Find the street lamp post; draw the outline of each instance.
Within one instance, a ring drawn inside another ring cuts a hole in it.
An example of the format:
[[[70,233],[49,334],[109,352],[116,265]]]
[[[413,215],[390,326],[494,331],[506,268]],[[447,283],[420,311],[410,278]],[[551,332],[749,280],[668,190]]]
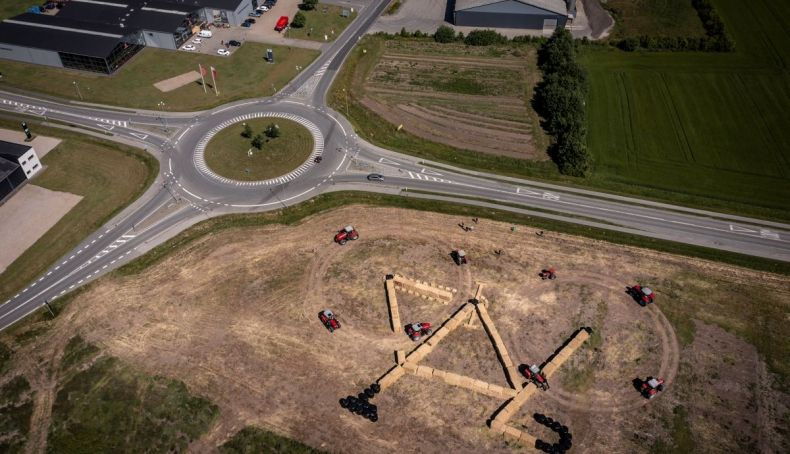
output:
[[[165,129],[166,132],[168,128],[168,126],[166,117],[164,114],[166,105],[164,101],[160,101],[158,104],[159,109],[162,113],[161,118],[162,118]]]
[[[73,86],[74,84],[77,93],[81,101],[83,100],[83,96],[81,94],[77,81],[73,81]]]

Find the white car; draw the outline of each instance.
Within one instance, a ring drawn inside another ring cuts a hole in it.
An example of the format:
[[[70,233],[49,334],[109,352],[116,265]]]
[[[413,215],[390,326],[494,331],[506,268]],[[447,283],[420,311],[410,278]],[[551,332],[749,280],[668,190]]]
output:
[[[263,6],[258,6],[256,10],[259,11],[264,12],[269,11],[269,8],[266,6],[261,5]]]
[[[228,56],[230,55],[230,51],[229,50],[220,48],[220,49],[217,50],[217,53],[222,56]]]
[[[191,44],[188,44],[184,46],[183,45],[182,50],[189,51],[195,51],[197,47]]]
[[[192,43],[197,44],[202,44],[202,39],[200,38],[194,38],[192,41]]]

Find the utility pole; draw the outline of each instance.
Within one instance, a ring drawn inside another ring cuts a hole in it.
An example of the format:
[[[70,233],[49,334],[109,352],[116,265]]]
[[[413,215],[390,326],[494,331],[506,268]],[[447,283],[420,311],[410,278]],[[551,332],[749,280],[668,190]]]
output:
[[[73,81],[73,86],[74,84],[77,93],[81,101],[83,100],[83,96],[81,94],[77,81]]]
[[[46,301],[45,299],[44,304],[50,313],[53,319],[54,318],[56,317],[47,299]]]

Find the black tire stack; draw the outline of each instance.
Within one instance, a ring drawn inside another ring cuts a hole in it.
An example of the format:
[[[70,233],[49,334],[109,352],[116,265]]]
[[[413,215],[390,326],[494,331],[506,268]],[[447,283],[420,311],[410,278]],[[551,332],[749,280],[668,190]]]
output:
[[[378,421],[377,406],[368,401],[381,391],[380,385],[375,383],[364,390],[355,397],[350,395],[339,400],[340,406],[373,422]]]
[[[535,449],[552,454],[563,454],[572,448],[572,435],[569,431],[568,427],[553,419],[542,414],[535,413],[534,418],[538,423],[547,427],[558,434],[560,438],[557,443],[552,444],[539,439],[535,443]]]

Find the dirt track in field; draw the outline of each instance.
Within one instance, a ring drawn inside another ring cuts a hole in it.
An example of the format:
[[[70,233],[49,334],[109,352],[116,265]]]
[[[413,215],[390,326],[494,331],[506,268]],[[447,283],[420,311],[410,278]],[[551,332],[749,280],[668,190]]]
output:
[[[516,363],[541,363],[579,326],[592,326],[601,337],[600,345],[582,347],[553,377],[551,390],[532,397],[511,422],[549,441],[552,436],[530,418],[534,412],[544,413],[571,427],[577,452],[645,452],[648,445],[668,433],[657,421],[668,416],[679,403],[689,409],[693,430],[707,446],[732,453],[751,435],[769,453],[780,443],[772,434],[786,408],[787,396],[771,390],[771,378],[753,346],[715,326],[699,324],[694,342],[681,350],[674,330],[660,309],[673,299],[660,293],[659,303],[643,309],[625,294],[625,287],[638,279],[649,282],[683,275],[691,265],[714,282],[726,281],[760,286],[780,296],[790,293],[789,279],[549,232],[540,237],[525,227],[511,233],[510,225],[481,219],[474,232],[463,232],[456,224],[472,220],[428,213],[370,207],[349,207],[311,218],[296,227],[272,226],[213,234],[179,251],[138,277],[106,279],[69,305],[52,335],[77,334],[146,371],[184,380],[193,392],[206,396],[221,407],[220,419],[212,430],[192,446],[192,451],[209,452],[246,425],[261,425],[321,448],[345,452],[403,452],[419,443],[421,452],[510,452],[524,449],[490,433],[485,422],[504,401],[410,375],[374,399],[381,418],[375,425],[340,408],[338,398],[359,392],[393,365],[393,350],[414,348],[406,335],[390,331],[382,278],[390,272],[459,289],[455,300],[446,305],[403,294],[400,301],[402,323],[421,321],[440,323],[471,295],[476,281],[485,281],[490,315]],[[505,386],[505,378],[486,333],[479,325],[457,328],[423,363]],[[642,399],[632,386],[632,379],[657,374],[667,379],[667,390],[651,402]],[[334,231],[349,223],[358,228],[362,238],[343,247],[330,243]],[[330,335],[317,320],[319,310],[333,308],[344,326]],[[455,267],[448,254],[455,248],[464,248],[472,261],[468,267]],[[58,354],[49,338],[24,347],[43,355]],[[556,266],[559,278],[542,282],[536,275],[545,266]],[[592,364],[595,368],[590,382],[573,382],[573,378]],[[690,374],[698,378],[694,385],[674,386]],[[48,383],[31,381],[36,388]],[[757,422],[744,426],[743,418]],[[722,366],[722,355],[731,359]]]

